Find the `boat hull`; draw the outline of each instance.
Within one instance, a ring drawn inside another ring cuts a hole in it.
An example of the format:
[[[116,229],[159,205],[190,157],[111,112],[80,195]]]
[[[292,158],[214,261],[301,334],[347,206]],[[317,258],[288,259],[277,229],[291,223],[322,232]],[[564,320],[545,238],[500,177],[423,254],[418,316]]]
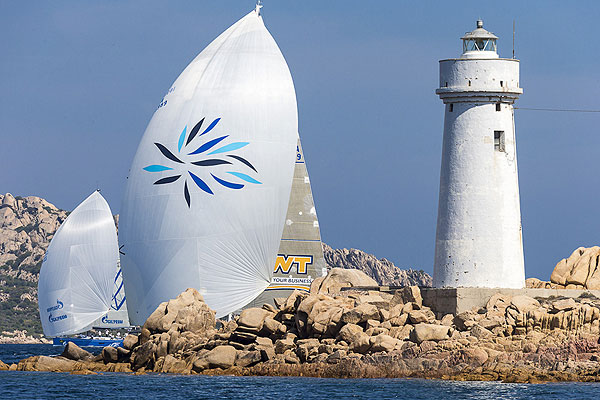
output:
[[[99,338],[77,338],[61,337],[53,338],[53,345],[58,346],[63,346],[70,342],[75,344],[80,347],[104,347],[108,346],[113,347],[122,347],[123,339]]]

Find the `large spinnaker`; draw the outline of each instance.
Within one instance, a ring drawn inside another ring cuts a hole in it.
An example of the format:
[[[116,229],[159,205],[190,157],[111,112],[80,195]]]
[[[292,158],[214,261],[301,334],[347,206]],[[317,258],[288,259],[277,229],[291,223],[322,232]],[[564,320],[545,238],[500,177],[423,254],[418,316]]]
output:
[[[297,136],[297,106],[292,78],[284,58],[257,11],[253,11],[229,28],[201,52],[180,75],[165,95],[144,133],[131,167],[121,213],[119,238],[125,254],[121,258],[130,322],[141,325],[160,303],[175,297],[189,287],[198,289],[209,306],[222,316],[242,307],[261,293],[270,283],[281,236],[291,187]]]
[[[48,248],[42,264],[38,285],[38,304],[44,335],[51,337],[80,333],[90,329],[95,320],[105,315],[111,306],[115,271],[118,259],[118,246],[116,228],[110,208],[104,198],[96,191],[81,203],[67,218],[56,232]]]

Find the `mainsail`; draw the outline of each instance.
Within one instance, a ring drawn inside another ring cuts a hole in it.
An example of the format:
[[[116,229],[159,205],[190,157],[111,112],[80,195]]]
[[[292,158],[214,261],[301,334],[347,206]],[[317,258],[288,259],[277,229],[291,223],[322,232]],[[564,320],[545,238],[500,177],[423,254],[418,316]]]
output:
[[[160,303],[175,297],[187,288],[196,288],[219,317],[238,309],[257,297],[270,284],[283,227],[291,188],[297,135],[297,106],[292,78],[284,58],[264,24],[257,8],[221,34],[193,60],[172,85],[160,103],[142,138],[131,167],[121,213],[119,238],[125,254],[121,257],[130,322],[141,325]]]
[[[298,137],[293,182],[283,232],[271,282],[267,289],[246,307],[259,307],[263,304],[268,303],[273,304],[273,299],[279,297],[287,297],[295,290],[308,291],[313,280],[318,277],[327,275],[327,266],[324,258],[319,226],[306,163],[300,140]]]
[[[80,333],[91,328],[95,320],[104,316],[110,308],[113,291],[114,275],[118,259],[118,249],[116,228],[110,208],[104,199],[97,190],[81,203],[67,218],[56,232],[48,248],[42,264],[38,285],[38,304],[43,329],[46,336],[52,337]]]

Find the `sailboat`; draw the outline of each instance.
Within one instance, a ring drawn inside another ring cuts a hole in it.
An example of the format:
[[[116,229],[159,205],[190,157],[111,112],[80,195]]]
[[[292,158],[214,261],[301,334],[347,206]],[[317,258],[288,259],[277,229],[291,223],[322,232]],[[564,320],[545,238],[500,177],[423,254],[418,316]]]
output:
[[[54,338],[54,344],[63,344],[70,340],[79,345],[92,346],[119,345],[123,339],[80,337],[67,337],[88,331],[110,311],[119,254],[116,228],[109,205],[99,192],[95,191],[88,197],[69,215],[56,232],[50,243],[42,263],[38,285],[38,306],[44,334]]]
[[[215,39],[190,63],[170,87],[158,106],[142,138],[131,166],[121,212],[119,238],[124,254],[121,258],[130,320],[134,324],[142,324],[161,302],[174,298],[187,288],[196,288],[219,317],[227,315],[252,301],[270,285],[282,234],[291,190],[298,136],[297,107],[294,86],[288,66],[275,41],[266,28],[258,6]]]
[[[243,308],[259,307],[267,303],[273,305],[274,298],[288,297],[294,290],[309,292],[312,281],[316,278],[327,275],[327,265],[324,258],[319,225],[308,172],[300,139],[298,136],[293,180],[283,232],[274,268],[271,283],[257,298]]]

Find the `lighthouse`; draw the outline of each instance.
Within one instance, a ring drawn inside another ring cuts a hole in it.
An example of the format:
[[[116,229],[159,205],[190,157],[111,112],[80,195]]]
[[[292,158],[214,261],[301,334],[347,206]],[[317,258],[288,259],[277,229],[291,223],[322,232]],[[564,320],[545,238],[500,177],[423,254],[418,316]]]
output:
[[[463,35],[463,53],[459,58],[440,60],[440,86],[436,91],[445,106],[445,111],[433,282],[435,288],[450,287],[524,288],[525,282],[513,104],[522,92],[519,83],[519,60],[500,58],[497,52],[497,36],[483,28],[483,21],[478,20],[476,29]]]

